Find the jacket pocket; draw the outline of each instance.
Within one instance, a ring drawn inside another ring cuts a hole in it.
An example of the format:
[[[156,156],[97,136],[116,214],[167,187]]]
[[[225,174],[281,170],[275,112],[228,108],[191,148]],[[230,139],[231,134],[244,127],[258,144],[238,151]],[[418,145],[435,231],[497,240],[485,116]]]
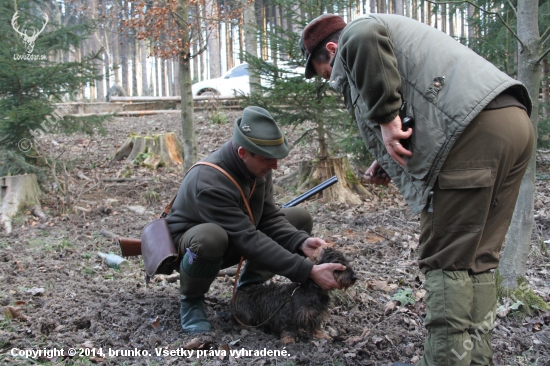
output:
[[[442,190],[449,189],[468,189],[490,187],[492,184],[491,168],[480,168],[478,169],[456,170],[441,171],[439,175],[439,186]]]
[[[456,232],[477,232],[482,229],[490,207],[491,195],[493,182],[492,173],[490,168],[479,168],[477,169],[443,170],[439,173],[438,180],[438,189],[435,191],[433,199],[434,215],[433,220],[435,231]]]

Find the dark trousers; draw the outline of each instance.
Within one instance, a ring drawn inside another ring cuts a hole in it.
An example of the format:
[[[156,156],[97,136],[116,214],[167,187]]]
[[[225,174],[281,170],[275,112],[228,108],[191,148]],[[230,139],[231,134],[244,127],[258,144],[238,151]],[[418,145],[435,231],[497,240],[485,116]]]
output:
[[[179,243],[180,249],[180,253],[185,254],[187,247],[200,258],[204,262],[218,263],[222,260],[222,268],[226,268],[238,264],[241,256],[229,242],[227,235],[224,229],[215,224],[205,223],[196,226],[188,230],[182,235]],[[303,230],[311,234],[313,224],[312,217],[306,209],[299,207],[293,207],[280,210],[285,214],[288,221],[299,230]]]

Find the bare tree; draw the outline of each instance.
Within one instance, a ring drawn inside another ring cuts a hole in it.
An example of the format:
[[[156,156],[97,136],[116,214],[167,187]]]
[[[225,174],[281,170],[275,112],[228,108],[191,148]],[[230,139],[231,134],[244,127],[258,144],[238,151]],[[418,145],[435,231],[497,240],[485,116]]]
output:
[[[210,78],[216,78],[221,76],[221,60],[220,47],[219,24],[216,22],[212,21],[210,25],[210,31],[207,39],[208,47],[207,47],[209,59],[209,64]],[[204,9],[206,19],[214,20],[219,18],[219,12],[218,5],[216,0],[207,0]]]
[[[542,46],[550,39],[550,26],[545,31],[541,37],[539,30],[538,18],[538,0],[518,0],[517,13],[518,64],[518,78],[528,89],[533,105],[531,120],[536,137],[538,136],[539,96],[542,63],[550,51],[550,47],[544,50]],[[501,273],[504,279],[503,284],[508,287],[517,287],[517,277],[525,274],[527,260],[530,249],[531,238],[534,219],[534,207],[536,160],[536,145],[532,157],[522,182],[511,225],[506,238],[504,251],[501,263]]]
[[[157,73],[157,79],[162,84],[156,88],[161,89],[166,82],[167,74],[163,60],[174,59],[178,60],[178,71],[181,101],[182,137],[184,156],[184,171],[188,170],[197,159],[193,106],[191,68],[192,59],[203,53],[206,47],[193,47],[193,43],[202,36],[207,40],[211,32],[215,32],[219,29],[220,19],[212,19],[212,11],[204,11],[205,7],[212,6],[211,3],[198,1],[193,3],[194,7],[192,12],[188,0],[165,0],[153,3],[136,0],[136,16],[123,22],[127,27],[137,30],[136,38],[141,39],[150,39],[156,43],[151,52],[163,61],[159,66],[156,62],[156,68],[158,73],[162,72],[162,79]],[[238,19],[241,13],[232,11],[232,15]],[[205,18],[199,14],[210,14]]]

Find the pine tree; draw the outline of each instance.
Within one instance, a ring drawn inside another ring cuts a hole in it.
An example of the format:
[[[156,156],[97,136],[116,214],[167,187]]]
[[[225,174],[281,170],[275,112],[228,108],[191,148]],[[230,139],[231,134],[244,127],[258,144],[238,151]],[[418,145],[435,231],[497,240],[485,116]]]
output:
[[[352,173],[346,157],[348,153],[363,167],[370,165],[373,159],[362,140],[357,127],[344,105],[341,95],[329,88],[329,83],[317,76],[309,81],[305,79],[303,66],[304,61],[298,45],[301,31],[309,21],[325,12],[337,12],[339,8],[344,12],[347,7],[351,6],[351,2],[347,0],[306,2],[297,7],[295,1],[283,0],[273,0],[268,4],[277,6],[283,20],[280,24],[269,23],[270,30],[267,34],[271,56],[275,61],[267,61],[247,54],[247,60],[250,69],[255,70],[261,75],[262,82],[257,86],[259,92],[251,94],[246,100],[246,105],[258,105],[268,110],[280,125],[292,127],[302,132],[293,144],[308,143],[318,146],[316,162],[303,162],[296,171],[281,179],[279,183],[296,185],[301,190],[337,174],[343,186],[350,188],[347,193],[337,192],[337,186],[333,191],[329,190],[325,196],[342,201],[357,202],[357,197],[352,192],[362,195],[367,193]]]
[[[77,49],[93,28],[91,23],[75,24],[67,28],[57,23],[41,11],[48,8],[43,1],[19,1],[15,2],[1,0],[0,7],[0,140],[4,149],[26,152],[33,150],[33,144],[49,133],[71,133],[78,132],[91,133],[102,130],[102,124],[106,116],[81,117],[67,116],[71,111],[66,107],[56,107],[54,103],[72,100],[85,85],[99,79],[102,71],[94,69],[93,61],[99,58],[98,53],[87,56],[79,61],[59,62],[55,56],[60,52],[68,53]],[[68,12],[69,4],[64,11]],[[33,36],[31,41],[26,37]]]

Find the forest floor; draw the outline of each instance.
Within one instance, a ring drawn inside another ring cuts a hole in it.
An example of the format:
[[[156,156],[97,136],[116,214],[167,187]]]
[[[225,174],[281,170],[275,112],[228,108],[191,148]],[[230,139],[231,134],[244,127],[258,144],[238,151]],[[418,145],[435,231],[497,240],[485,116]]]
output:
[[[347,292],[333,291],[329,318],[324,327],[333,339],[317,340],[304,335],[294,344],[284,346],[277,336],[254,329],[242,329],[229,314],[233,277],[218,277],[206,297],[206,310],[213,327],[212,333],[196,336],[183,334],[180,327],[178,279],[173,276],[157,276],[146,287],[141,257],[128,258],[129,265],[121,271],[103,264],[98,252],[120,253],[116,243],[99,233],[104,229],[121,236],[139,238],[143,227],[157,215],[176,193],[182,178],[182,169],[165,167],[155,171],[129,163],[110,161],[113,154],[131,132],[146,134],[175,131],[181,137],[179,117],[171,114],[130,118],[116,118],[106,124],[106,136],[50,136],[43,141],[45,152],[68,162],[68,175],[60,178],[60,183],[70,183],[65,197],[53,192],[51,181],[44,186],[46,191],[42,204],[48,220],[41,222],[28,211],[15,218],[13,234],[0,233],[0,364],[131,365],[174,365],[187,363],[198,365],[387,365],[397,361],[414,363],[421,357],[426,331],[423,326],[425,314],[423,277],[416,263],[419,232],[419,217],[412,214],[395,187],[367,187],[372,194],[359,205],[328,203],[316,199],[300,204],[311,212],[315,221],[314,234],[331,242],[346,254],[359,279]],[[495,365],[550,365],[550,312],[535,311],[528,315],[513,309],[510,298],[503,298],[493,337]],[[526,278],[531,288],[546,301],[550,302],[550,257],[547,242],[550,238],[550,156],[538,153],[538,162],[535,227]],[[204,158],[231,137],[237,112],[227,112],[228,123],[212,124],[204,112],[196,115],[199,156]],[[294,170],[300,161],[313,160],[316,148],[308,142],[295,148],[274,174],[279,177]],[[278,191],[277,202],[285,203],[294,193]],[[301,132],[288,131],[291,143]],[[35,351],[34,358],[24,358],[24,351]],[[36,358],[37,351],[58,350],[57,354],[44,352]],[[126,177],[119,182],[104,179]],[[229,356],[229,350],[240,352]]]

